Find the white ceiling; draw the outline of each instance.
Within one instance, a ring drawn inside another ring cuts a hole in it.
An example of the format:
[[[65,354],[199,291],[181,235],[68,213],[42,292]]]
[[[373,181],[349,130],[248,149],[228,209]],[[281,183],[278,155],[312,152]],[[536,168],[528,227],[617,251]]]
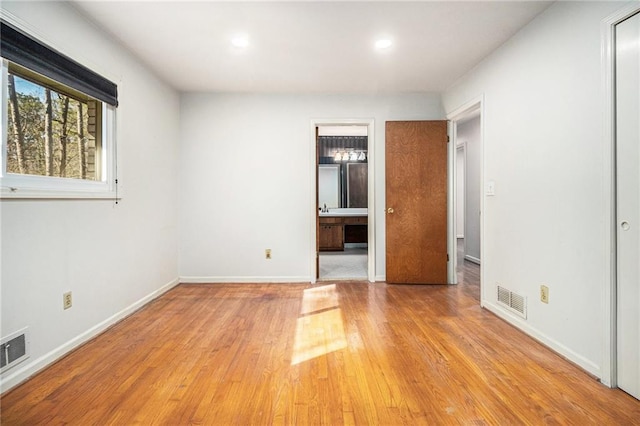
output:
[[[167,82],[181,91],[320,93],[369,93],[442,92],[546,8],[552,2],[522,1],[363,2],[357,1],[327,2],[291,1],[287,2],[149,1],[97,1],[75,0],[76,7],[90,19],[117,38]],[[230,39],[241,32],[250,36],[250,46],[244,50],[231,46]],[[375,51],[374,42],[381,37],[391,38],[393,46],[385,51]]]

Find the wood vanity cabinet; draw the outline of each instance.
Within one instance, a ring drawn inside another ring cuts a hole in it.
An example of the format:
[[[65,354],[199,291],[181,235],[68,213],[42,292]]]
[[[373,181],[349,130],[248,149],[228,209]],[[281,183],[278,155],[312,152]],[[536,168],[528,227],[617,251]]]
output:
[[[341,218],[344,225],[367,225],[368,221],[368,217],[364,216],[345,216]]]
[[[344,243],[368,243],[368,225],[367,227],[368,219],[365,215],[361,217],[344,217]]]
[[[320,217],[319,248],[322,251],[340,251],[344,250],[344,228],[342,222],[342,218],[338,217]]]
[[[365,216],[342,216],[338,217],[319,217],[319,247],[320,251],[344,251],[344,242],[351,243],[366,243],[368,238],[367,231],[367,224],[368,218]]]

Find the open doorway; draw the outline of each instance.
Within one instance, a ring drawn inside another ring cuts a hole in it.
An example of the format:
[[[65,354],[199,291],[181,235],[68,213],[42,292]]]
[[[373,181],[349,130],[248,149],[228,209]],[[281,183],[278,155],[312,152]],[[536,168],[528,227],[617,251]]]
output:
[[[456,197],[455,201],[456,205],[456,215],[455,219],[456,229],[456,243],[457,259],[464,259],[464,254],[465,219],[465,203],[464,203],[466,195],[465,190],[465,181],[466,151],[466,147],[464,142],[457,144],[456,149]]]
[[[317,141],[319,128],[327,126],[365,126],[367,130],[367,171],[368,175],[367,214],[367,280],[373,283],[376,279],[376,246],[375,231],[376,227],[375,196],[375,181],[374,177],[375,165],[375,119],[310,119],[309,138],[311,148],[309,151],[311,192],[312,196],[310,206],[311,221],[309,254],[310,262],[310,282],[314,284],[319,277],[320,270],[319,266],[320,260],[319,242],[320,219],[318,201],[318,175],[319,167]]]
[[[458,154],[462,151],[463,157],[457,159],[457,165],[462,164],[462,177],[464,181],[459,183],[462,187],[462,194],[458,194],[458,199],[463,198],[462,205],[458,205],[458,210],[462,211],[462,229],[458,229],[458,239],[462,246],[463,259],[479,265],[481,264],[480,243],[480,193],[482,185],[480,179],[480,114],[478,109],[477,113],[457,122],[457,136],[456,147],[463,150],[457,150]]]
[[[482,261],[482,196],[484,189],[482,173],[482,132],[481,101],[479,100],[461,108],[454,113],[450,115],[451,120],[454,145],[450,151],[453,155],[454,193],[453,201],[454,207],[453,227],[454,261],[456,282],[466,285],[475,293],[478,300],[482,303],[481,265]]]
[[[318,280],[366,280],[368,276],[368,143],[367,126],[357,125],[341,126],[318,126],[316,147],[318,162],[317,184],[318,234]]]

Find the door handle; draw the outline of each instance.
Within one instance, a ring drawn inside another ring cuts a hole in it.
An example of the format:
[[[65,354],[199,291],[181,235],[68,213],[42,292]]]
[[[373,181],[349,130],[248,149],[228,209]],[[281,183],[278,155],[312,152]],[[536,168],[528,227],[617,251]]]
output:
[[[627,221],[623,221],[622,223],[621,221],[621,228],[625,231],[626,231],[630,229],[630,225]]]
[[[387,209],[387,213],[389,214],[393,214],[394,213],[394,209],[390,207],[390,208]]]

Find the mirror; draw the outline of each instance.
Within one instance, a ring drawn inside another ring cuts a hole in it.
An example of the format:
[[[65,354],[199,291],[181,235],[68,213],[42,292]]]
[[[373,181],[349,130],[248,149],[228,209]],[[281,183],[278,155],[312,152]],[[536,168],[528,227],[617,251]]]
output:
[[[367,136],[327,136],[319,135],[318,140],[318,155],[319,159],[318,172],[318,206],[321,210],[325,206],[330,209],[343,208],[368,208],[368,156],[367,149],[368,145]]]
[[[368,207],[368,163],[347,163],[347,176],[346,180],[347,184],[347,194],[346,196],[348,208],[364,208]]]
[[[325,206],[328,208],[341,208],[341,192],[340,165],[336,164],[320,164],[318,172],[318,205],[321,209]]]

